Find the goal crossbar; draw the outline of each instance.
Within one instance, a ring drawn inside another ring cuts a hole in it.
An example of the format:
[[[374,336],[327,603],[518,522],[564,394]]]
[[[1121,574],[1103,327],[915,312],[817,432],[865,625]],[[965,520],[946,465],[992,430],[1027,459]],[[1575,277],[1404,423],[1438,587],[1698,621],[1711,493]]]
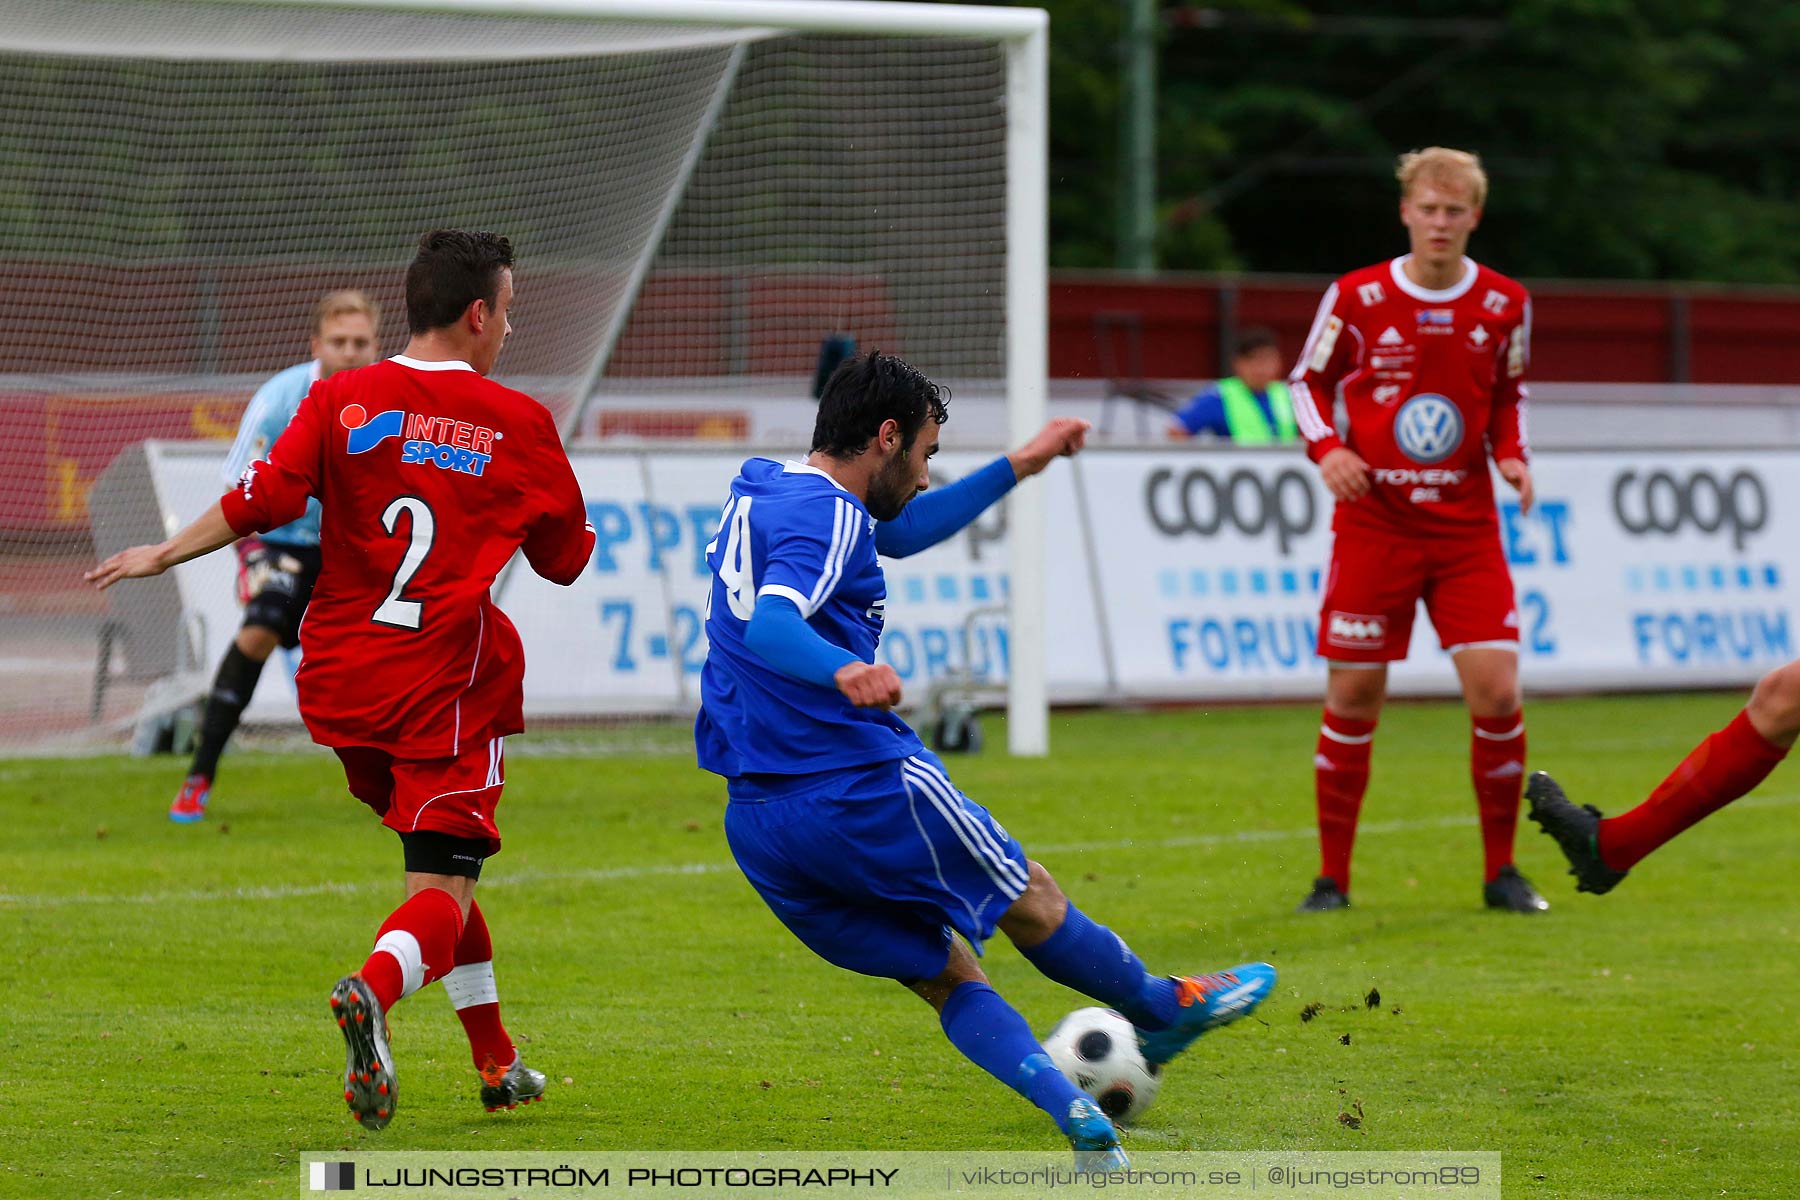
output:
[[[1045,10],[976,5],[887,2],[883,0],[280,0],[284,4],[305,7],[359,8],[464,15],[631,19],[662,24],[721,24],[774,27],[793,32],[910,36],[961,36],[1006,40],[1045,34],[1049,24]],[[242,0],[205,0],[210,3],[233,4]]]

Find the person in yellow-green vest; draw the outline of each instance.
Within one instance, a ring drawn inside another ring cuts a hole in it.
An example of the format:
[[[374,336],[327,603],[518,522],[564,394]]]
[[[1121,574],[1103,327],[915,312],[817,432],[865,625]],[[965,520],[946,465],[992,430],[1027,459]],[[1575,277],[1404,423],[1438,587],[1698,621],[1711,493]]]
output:
[[[1284,367],[1275,333],[1264,327],[1245,328],[1235,344],[1232,363],[1234,374],[1203,389],[1175,414],[1169,436],[1181,440],[1208,432],[1242,446],[1298,443],[1300,439],[1284,377]]]

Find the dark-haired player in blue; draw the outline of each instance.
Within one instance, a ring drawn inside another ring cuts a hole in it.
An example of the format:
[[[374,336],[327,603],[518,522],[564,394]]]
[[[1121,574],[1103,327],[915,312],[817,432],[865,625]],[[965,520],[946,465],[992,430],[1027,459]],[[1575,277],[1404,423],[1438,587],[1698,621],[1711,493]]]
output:
[[[878,555],[906,556],[946,539],[1053,458],[1080,450],[1089,425],[1079,420],[1055,419],[1028,443],[951,486],[919,499],[947,409],[939,387],[898,358],[875,353],[852,358],[837,369],[821,396],[811,455],[802,463],[750,458],[736,479],[707,559],[713,574],[706,627],[710,643],[695,734],[700,765],[728,780],[727,838],[738,864],[778,918],[816,954],[845,969],[900,981],[938,1010],[946,1037],[969,1059],[1049,1113],[1074,1147],[1080,1167],[1112,1169],[1126,1164],[1112,1121],[1053,1066],[1022,1016],[992,989],[972,952],[1000,929],[1044,975],[1118,1010],[1137,1026],[1146,1059],[1164,1064],[1204,1032],[1251,1012],[1274,986],[1274,969],[1258,962],[1208,976],[1154,977],[1118,936],[1087,918],[984,808],[960,793],[911,729],[889,711],[902,697],[894,669],[873,663],[887,596]]]

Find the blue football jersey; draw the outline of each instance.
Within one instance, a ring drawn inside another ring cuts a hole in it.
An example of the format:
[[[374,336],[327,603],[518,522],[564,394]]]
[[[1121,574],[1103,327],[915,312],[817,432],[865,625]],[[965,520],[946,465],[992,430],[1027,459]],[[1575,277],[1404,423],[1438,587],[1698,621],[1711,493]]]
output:
[[[705,551],[711,574],[705,625],[709,646],[701,678],[701,708],[694,727],[699,765],[722,776],[809,774],[889,761],[920,753],[923,745],[905,722],[888,711],[855,707],[837,690],[795,680],[775,670],[746,647],[745,634],[759,595],[777,595],[792,600],[815,633],[871,664],[883,626],[886,588],[875,545],[875,522],[861,502],[816,467],[752,457],[733,482],[717,533]]]
[[[306,394],[320,378],[319,363],[314,360],[285,369],[269,379],[254,394],[242,418],[237,436],[227,457],[221,475],[228,488],[236,484],[250,463],[267,459],[271,448],[292,420]],[[317,499],[310,499],[303,517],[260,536],[262,541],[286,545],[317,546],[320,540],[320,505]]]

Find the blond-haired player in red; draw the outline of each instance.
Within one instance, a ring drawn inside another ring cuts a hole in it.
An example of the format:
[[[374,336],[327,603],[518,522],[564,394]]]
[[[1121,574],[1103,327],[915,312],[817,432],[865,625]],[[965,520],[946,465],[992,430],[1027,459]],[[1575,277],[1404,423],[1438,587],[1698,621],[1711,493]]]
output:
[[[1512,863],[1525,757],[1514,593],[1500,539],[1489,458],[1529,510],[1533,496],[1524,418],[1531,307],[1522,285],[1466,257],[1465,248],[1482,215],[1488,181],[1477,156],[1433,146],[1399,158],[1400,218],[1409,235],[1411,253],[1346,274],[1327,290],[1289,383],[1297,422],[1335,504],[1333,549],[1322,605],[1317,652],[1328,661],[1327,693],[1315,761],[1322,868],[1300,911],[1325,911],[1349,906],[1351,852],[1390,662],[1406,657],[1417,605],[1422,601],[1445,650],[1451,654],[1472,719],[1471,768],[1484,849],[1484,901],[1489,908],[1539,912],[1548,906]],[[1343,437],[1334,425],[1334,403],[1341,399],[1349,425]]]

